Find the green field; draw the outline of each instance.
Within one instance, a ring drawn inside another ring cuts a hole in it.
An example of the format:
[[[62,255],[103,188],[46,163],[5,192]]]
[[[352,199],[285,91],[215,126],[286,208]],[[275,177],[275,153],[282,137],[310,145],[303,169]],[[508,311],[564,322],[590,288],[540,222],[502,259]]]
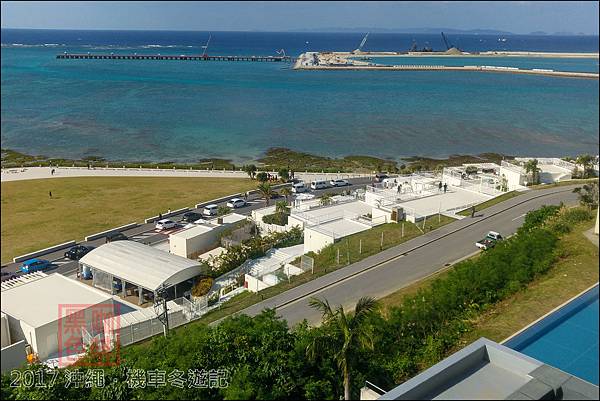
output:
[[[87,235],[134,222],[143,222],[143,219],[171,210],[193,206],[197,203],[256,188],[256,182],[249,179],[219,178],[117,177],[79,177],[5,182],[1,183],[1,263],[12,261],[12,257],[71,240],[81,240]],[[48,196],[52,191],[52,199]]]

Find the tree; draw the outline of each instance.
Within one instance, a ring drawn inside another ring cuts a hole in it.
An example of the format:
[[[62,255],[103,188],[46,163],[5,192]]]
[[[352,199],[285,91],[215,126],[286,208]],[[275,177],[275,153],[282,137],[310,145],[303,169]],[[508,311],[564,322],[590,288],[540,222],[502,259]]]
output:
[[[257,168],[254,164],[249,164],[251,165],[245,165],[243,166],[243,170],[248,174],[251,179],[254,179],[256,174]]]
[[[308,304],[322,313],[322,322],[330,331],[330,335],[314,338],[307,348],[307,356],[314,360],[317,355],[333,346],[334,352],[333,356],[338,367],[342,371],[343,379],[345,400],[351,400],[350,383],[350,372],[351,366],[356,360],[356,354],[365,349],[373,349],[372,325],[368,324],[368,319],[378,308],[378,303],[374,298],[366,297],[360,298],[355,307],[353,316],[346,314],[342,306],[338,306],[334,311],[327,301],[312,297]]]
[[[530,174],[531,178],[531,185],[538,184],[539,182],[539,175],[540,169],[538,166],[538,160],[536,159],[531,159],[525,163],[525,170],[527,174]]]
[[[257,190],[258,190],[261,197],[261,198],[265,199],[266,204],[268,207],[271,197],[272,197],[274,192],[273,191],[270,185],[264,182],[262,182],[258,185]]]
[[[256,174],[256,179],[262,183],[266,182],[268,180],[268,176],[266,172],[260,172]]]
[[[217,210],[217,214],[218,216],[222,216],[227,214],[231,212],[231,210],[230,208],[226,206],[220,205]]]
[[[282,182],[286,182],[288,181],[290,177],[288,169],[282,168],[284,169],[280,169],[278,172],[279,177]]]
[[[324,206],[327,205],[331,204],[332,200],[332,198],[331,194],[326,193],[322,195],[320,199],[320,204]]]
[[[599,201],[599,188],[597,182],[591,182],[588,184],[586,184],[582,187],[578,187],[573,190],[573,192],[578,194],[581,205],[589,207],[590,209],[598,207]]]
[[[592,156],[585,154],[581,154],[583,155],[578,155],[575,161],[576,165],[578,165],[582,167],[581,179],[582,178],[588,178],[593,175],[593,160]]]
[[[287,187],[283,187],[280,191],[281,195],[285,196],[286,200],[286,202],[289,202],[289,196],[293,195],[292,194],[291,188],[286,186]]]
[[[276,213],[287,214],[288,210],[288,206],[286,201],[279,201],[275,203],[276,210],[275,208]]]

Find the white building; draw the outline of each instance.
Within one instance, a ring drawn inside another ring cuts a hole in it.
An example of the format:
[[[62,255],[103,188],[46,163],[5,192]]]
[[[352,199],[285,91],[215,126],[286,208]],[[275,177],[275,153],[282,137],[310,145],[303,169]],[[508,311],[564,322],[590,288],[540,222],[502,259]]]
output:
[[[357,200],[352,197],[339,197],[339,201],[330,205],[322,206],[317,203],[313,206],[305,205],[302,209],[294,208],[288,218],[288,226],[300,226],[304,231],[304,254],[311,251],[318,252],[323,248],[347,236],[372,228],[373,226],[389,222],[389,216],[385,213],[379,215],[374,211],[376,208],[361,200]]]
[[[194,258],[203,253],[215,248],[219,245],[219,236],[225,229],[238,222],[246,220],[246,216],[234,213],[207,222],[191,225],[192,227],[173,233],[169,235],[169,250],[172,254],[187,258]]]
[[[2,316],[2,350],[3,370],[8,365],[25,363],[24,344],[28,345],[41,361],[50,357],[74,355],[73,350],[82,349],[83,328],[90,333],[102,331],[102,321],[98,316],[114,315],[115,311],[111,295],[59,274],[48,275],[39,272],[2,282],[1,304]],[[15,354],[11,347],[20,349]],[[9,362],[5,361],[5,357],[13,360]],[[21,361],[17,355],[21,355]]]
[[[153,296],[159,288],[167,288],[172,291],[173,299],[178,297],[178,285],[192,279],[201,274],[201,266],[199,262],[156,249],[134,241],[115,241],[101,246],[91,251],[79,260],[80,270],[91,270],[92,274],[93,286],[100,288],[111,293],[120,292],[124,297],[131,293],[137,293],[139,305],[144,303],[146,295]]]

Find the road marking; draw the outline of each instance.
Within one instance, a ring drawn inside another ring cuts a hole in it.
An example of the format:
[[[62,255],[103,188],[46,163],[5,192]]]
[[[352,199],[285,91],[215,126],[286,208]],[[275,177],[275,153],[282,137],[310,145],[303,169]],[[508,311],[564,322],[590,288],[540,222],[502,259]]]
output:
[[[527,215],[525,214],[527,213],[523,214],[512,219],[512,221],[514,221],[523,217]]]

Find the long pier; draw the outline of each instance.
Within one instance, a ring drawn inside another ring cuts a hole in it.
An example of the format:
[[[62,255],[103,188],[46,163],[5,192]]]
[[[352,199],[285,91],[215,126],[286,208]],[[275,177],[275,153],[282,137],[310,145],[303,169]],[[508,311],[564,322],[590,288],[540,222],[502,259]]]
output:
[[[289,56],[231,56],[199,55],[171,55],[149,54],[73,54],[65,53],[56,55],[56,59],[82,59],[105,60],[164,60],[187,61],[229,61],[233,62],[237,61],[254,62],[292,62],[296,59]]]

